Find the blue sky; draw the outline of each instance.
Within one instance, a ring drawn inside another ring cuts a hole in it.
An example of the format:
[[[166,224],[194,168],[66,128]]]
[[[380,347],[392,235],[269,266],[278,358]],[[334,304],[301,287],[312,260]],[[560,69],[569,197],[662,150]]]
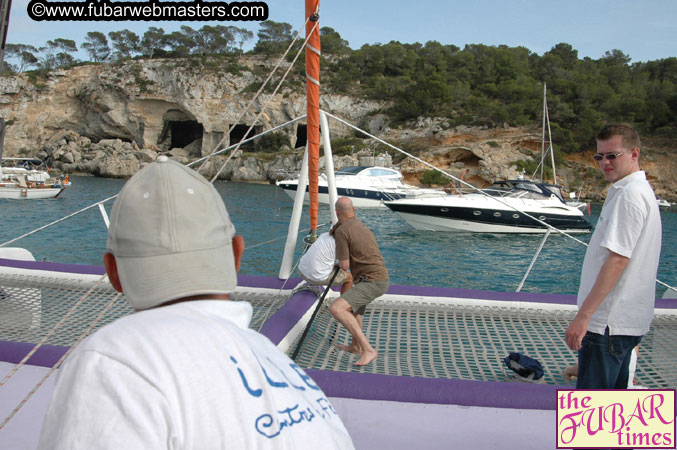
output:
[[[677,56],[677,0],[569,0],[565,1],[535,0],[476,0],[472,1],[426,0],[324,0],[321,4],[321,25],[335,28],[354,50],[366,43],[385,43],[394,40],[404,43],[425,42],[435,40],[443,44],[453,44],[462,48],[466,44],[523,46],[541,55],[558,43],[565,42],[577,49],[580,57],[600,58],[608,50],[619,49],[631,57],[633,62],[652,60]],[[58,38],[72,39],[80,46],[88,31],[108,32],[125,29],[133,31],[141,36],[149,26],[161,27],[167,32],[178,30],[182,23],[197,29],[207,23],[202,22],[35,22],[28,17],[26,10],[29,0],[13,0],[8,37],[8,42],[44,46],[47,40]],[[304,19],[304,0],[268,0],[270,20],[289,23],[296,29],[302,26]],[[239,21],[222,23],[258,31],[258,23]],[[79,58],[87,58],[83,52]]]

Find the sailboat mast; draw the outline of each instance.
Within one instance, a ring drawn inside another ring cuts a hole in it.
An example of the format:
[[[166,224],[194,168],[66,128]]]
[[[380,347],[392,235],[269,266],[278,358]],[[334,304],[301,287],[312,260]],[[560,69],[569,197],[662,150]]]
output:
[[[547,87],[544,81],[543,106],[543,114],[542,137],[541,168],[541,173],[540,180],[541,182],[545,181],[545,165],[546,153],[550,151],[552,170],[553,168],[553,184],[557,184],[556,177],[556,170],[551,130],[549,120],[549,114],[547,104]],[[546,141],[545,137],[546,135],[546,127],[547,125],[548,145],[547,151],[545,145]]]
[[[307,45],[305,54],[306,64],[307,125],[308,171],[310,207],[310,221],[311,235],[316,233],[318,219],[318,190],[320,133],[319,112],[320,64],[321,49],[319,27],[319,0],[305,0],[305,14],[307,19],[306,28]]]
[[[540,181],[543,182],[544,180],[544,173],[545,147],[546,118],[546,113],[547,109],[546,102],[546,84],[544,81],[543,107],[543,113],[542,136],[542,142],[541,161],[541,165],[540,163],[541,168]]]

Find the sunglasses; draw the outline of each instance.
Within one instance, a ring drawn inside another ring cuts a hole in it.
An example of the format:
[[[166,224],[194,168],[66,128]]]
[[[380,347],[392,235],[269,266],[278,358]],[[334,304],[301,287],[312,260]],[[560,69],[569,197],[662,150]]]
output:
[[[612,154],[614,153],[608,154],[594,154],[593,159],[597,161],[601,161],[605,158],[610,161],[614,160],[624,154],[624,152],[618,152],[620,153]]]

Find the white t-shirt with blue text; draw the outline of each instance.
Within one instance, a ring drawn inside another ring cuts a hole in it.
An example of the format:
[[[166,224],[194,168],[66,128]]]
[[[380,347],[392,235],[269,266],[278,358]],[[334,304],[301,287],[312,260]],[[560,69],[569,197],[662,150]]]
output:
[[[61,367],[46,416],[39,445],[40,449],[294,449],[353,449],[352,441],[341,420],[325,395],[308,375],[264,336],[248,328],[253,309],[248,303],[222,300],[198,300],[139,312],[122,318],[104,327],[82,343]]]

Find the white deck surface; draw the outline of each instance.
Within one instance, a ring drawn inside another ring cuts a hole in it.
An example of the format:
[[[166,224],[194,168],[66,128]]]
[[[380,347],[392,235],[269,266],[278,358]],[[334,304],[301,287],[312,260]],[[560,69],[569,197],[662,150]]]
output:
[[[555,411],[507,409],[374,401],[339,398],[331,398],[332,402],[353,438],[356,448],[365,450],[384,449],[392,450],[469,448],[473,449],[528,450],[546,450],[555,448]],[[0,432],[0,450],[32,450],[36,448],[43,417],[54,382],[54,374],[9,423]],[[7,416],[49,369],[25,365],[0,391],[0,422]],[[15,365],[0,361],[0,379],[4,377]]]

